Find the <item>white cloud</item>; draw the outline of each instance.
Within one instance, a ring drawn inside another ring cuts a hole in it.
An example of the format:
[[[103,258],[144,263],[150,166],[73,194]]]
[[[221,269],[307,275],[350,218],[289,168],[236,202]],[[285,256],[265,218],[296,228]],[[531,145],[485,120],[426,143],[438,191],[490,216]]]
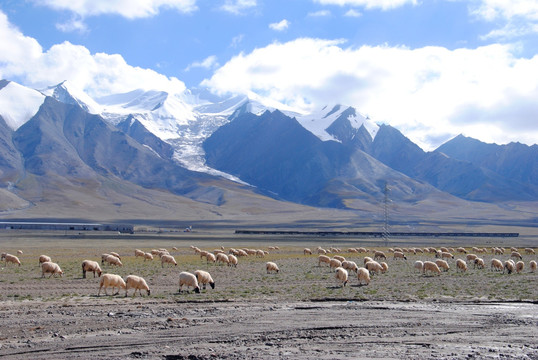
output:
[[[56,28],[61,31],[64,32],[77,32],[84,33],[88,31],[86,24],[85,24],[81,18],[73,17],[71,20],[65,23],[61,24],[60,23],[56,24]]]
[[[32,0],[37,4],[41,6],[46,6],[58,10],[68,10],[82,17],[93,16],[107,14],[115,14],[130,19],[149,17],[156,15],[161,8],[173,9],[183,13],[190,13],[197,10],[196,0]]]
[[[362,16],[362,13],[354,9],[349,9],[344,15],[344,16],[349,17],[353,17],[357,18]]]
[[[257,0],[225,0],[225,2],[221,7],[221,9],[227,12],[238,15],[242,14],[245,10],[256,7],[257,5]]]
[[[186,71],[190,71],[190,69],[195,68],[213,69],[219,66],[216,55],[212,55],[200,62],[195,62],[189,65],[185,70]]]
[[[139,88],[148,89],[160,89],[172,92],[181,92],[185,90],[185,84],[174,77],[170,78],[149,69],[145,69],[128,65],[121,55],[100,53],[91,54],[87,48],[66,42],[55,45],[45,51],[35,39],[25,36],[10,24],[4,13],[0,12],[0,39],[9,39],[9,41],[0,41],[0,78],[14,80],[28,86],[40,88],[59,83],[67,79],[75,87],[86,92],[91,96],[101,96],[113,93],[125,92]]]
[[[235,48],[236,48],[241,44],[244,39],[245,34],[240,34],[234,37],[233,38],[231,42],[230,47]]]
[[[379,8],[383,10],[387,10],[392,9],[403,6],[408,4],[415,5],[417,4],[417,0],[313,0],[316,2],[325,5],[333,5],[346,6],[363,7],[369,9]]]
[[[331,12],[327,10],[318,10],[320,11],[312,12],[308,13],[308,16],[313,17],[323,17],[330,16],[331,14]]]
[[[269,26],[270,29],[277,31],[283,31],[289,28],[290,23],[288,20],[284,19],[283,20],[277,23],[271,23]]]
[[[373,120],[388,123],[398,128],[415,142],[427,149],[438,146],[432,139],[445,139],[460,133],[486,141],[502,143],[517,140],[531,144],[538,140],[538,123],[535,118],[538,108],[534,99],[538,98],[538,71],[538,55],[531,59],[516,58],[510,46],[492,45],[471,49],[450,50],[440,47],[409,48],[381,46],[344,47],[346,42],[305,38],[283,43],[274,43],[246,54],[239,54],[218,69],[210,79],[202,83],[220,92],[248,93],[252,91],[304,110],[332,103],[341,103],[355,106],[360,111],[369,115]]]

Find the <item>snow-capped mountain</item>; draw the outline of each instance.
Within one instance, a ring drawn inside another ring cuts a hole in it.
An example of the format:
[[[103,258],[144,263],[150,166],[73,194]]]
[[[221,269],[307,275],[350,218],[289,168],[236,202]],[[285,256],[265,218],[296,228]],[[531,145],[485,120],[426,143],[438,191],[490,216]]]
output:
[[[45,100],[45,95],[36,90],[31,89],[10,81],[2,80],[0,82],[0,114],[4,119],[6,123],[12,130],[16,130],[35,115]]]

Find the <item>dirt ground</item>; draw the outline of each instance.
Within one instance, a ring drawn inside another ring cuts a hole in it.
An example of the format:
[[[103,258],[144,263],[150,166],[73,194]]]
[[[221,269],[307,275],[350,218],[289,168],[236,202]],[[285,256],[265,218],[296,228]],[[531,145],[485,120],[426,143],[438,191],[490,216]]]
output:
[[[374,275],[369,286],[360,286],[352,273],[348,286],[343,287],[335,280],[333,271],[318,264],[317,255],[303,256],[303,247],[330,247],[326,244],[302,242],[278,242],[280,249],[271,251],[264,258],[240,258],[238,268],[209,263],[193,253],[191,243],[209,251],[221,247],[218,241],[201,242],[164,240],[114,241],[95,239],[74,242],[69,239],[26,238],[14,240],[0,238],[0,252],[16,253],[17,248],[23,250],[20,268],[0,262],[0,359],[43,359],[58,358],[81,359],[348,359],[538,359],[538,275],[527,268],[520,274],[503,274],[489,270],[492,254],[482,255],[487,265],[486,269],[469,268],[465,273],[454,271],[454,259],[449,259],[450,271],[437,276],[426,276],[413,270],[414,260],[433,260],[430,254],[409,254],[406,261],[386,257],[389,270],[384,274]],[[102,266],[104,271],[121,275],[136,274],[145,277],[151,289],[151,296],[126,296],[123,290],[117,295],[97,296],[100,278],[82,278],[80,266],[83,259],[99,260],[102,252],[117,251],[122,257],[123,267]],[[197,269],[209,270],[216,283],[215,289],[202,290],[200,294],[178,292],[178,273]],[[178,263],[177,267],[162,267],[159,261],[147,262],[133,256],[134,248],[149,249],[177,246],[177,251],[171,251]],[[64,277],[42,278],[37,260],[40,254],[47,254],[64,269]],[[231,246],[267,249],[275,243],[242,240],[224,244],[226,251]],[[345,243],[340,254],[362,266],[365,254],[346,253],[351,244]],[[276,261],[281,271],[277,274],[266,274],[266,261]],[[537,256],[522,255],[526,264]],[[504,261],[509,255],[495,256]]]

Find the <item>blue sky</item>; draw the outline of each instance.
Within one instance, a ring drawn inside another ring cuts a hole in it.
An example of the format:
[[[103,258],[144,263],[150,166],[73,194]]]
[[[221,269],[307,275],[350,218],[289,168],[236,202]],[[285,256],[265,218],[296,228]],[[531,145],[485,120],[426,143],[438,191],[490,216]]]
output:
[[[460,133],[488,142],[506,143],[514,140],[531,144],[538,142],[538,1],[501,0],[235,0],[0,0],[0,77],[38,88],[68,79],[90,95],[96,96],[142,88],[178,91],[203,85],[218,93],[257,93],[305,111],[331,103],[351,105],[374,120],[395,126],[419,145],[428,150]]]

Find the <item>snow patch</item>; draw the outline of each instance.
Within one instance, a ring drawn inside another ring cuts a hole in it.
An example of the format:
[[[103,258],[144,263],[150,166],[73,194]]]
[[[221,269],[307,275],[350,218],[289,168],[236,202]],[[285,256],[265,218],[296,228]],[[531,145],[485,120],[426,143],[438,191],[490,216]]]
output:
[[[38,111],[45,99],[45,96],[38,91],[28,88],[13,82],[10,82],[0,90],[0,114],[4,119],[7,125],[14,131],[31,119]]]

